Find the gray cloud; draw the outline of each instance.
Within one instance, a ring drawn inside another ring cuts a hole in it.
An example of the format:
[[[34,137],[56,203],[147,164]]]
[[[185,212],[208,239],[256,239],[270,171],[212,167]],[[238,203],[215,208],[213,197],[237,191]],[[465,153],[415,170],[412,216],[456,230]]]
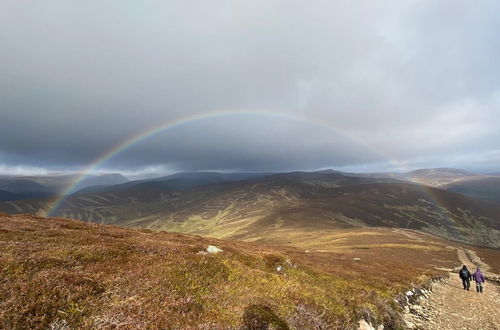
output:
[[[333,167],[374,168],[396,164],[403,167],[448,165],[485,170],[497,170],[500,166],[498,155],[500,136],[500,70],[494,61],[500,57],[498,1],[379,1],[375,2],[321,1],[306,4],[300,1],[46,1],[42,2],[5,0],[0,3],[0,164],[3,169],[80,169],[131,136],[163,122],[215,110],[236,111],[266,110],[304,117],[304,121],[272,119],[265,115],[231,117],[197,122],[144,141],[111,159],[102,167],[132,171],[163,166],[175,170],[217,169],[268,170]],[[311,121],[331,127],[331,132],[315,125]]]

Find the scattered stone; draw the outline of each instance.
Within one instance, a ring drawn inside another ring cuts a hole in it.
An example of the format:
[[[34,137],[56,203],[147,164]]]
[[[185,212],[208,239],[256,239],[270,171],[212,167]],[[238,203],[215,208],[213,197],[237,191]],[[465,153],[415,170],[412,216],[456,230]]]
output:
[[[62,319],[63,320],[56,320],[54,321],[50,324],[48,329],[53,330],[67,330],[71,329],[67,323],[66,320]]]
[[[363,319],[358,322],[358,330],[383,330],[385,326],[381,325],[376,328],[374,327],[369,323],[365,320]]]
[[[223,251],[219,248],[215,246],[211,245],[209,245],[207,249],[207,252],[210,253],[216,254]]]
[[[283,267],[280,265],[276,267],[277,272],[282,272],[283,271]]]
[[[358,261],[362,259],[360,258],[357,257],[353,258],[353,260]]]
[[[407,291],[406,294],[406,296],[413,296],[413,292],[411,291]]]
[[[421,313],[422,311],[422,307],[419,305],[413,305],[409,308],[415,313]]]
[[[305,250],[305,253],[310,253],[310,250]]]
[[[412,329],[416,328],[414,327],[416,326],[412,323],[406,320],[405,321],[407,328]]]

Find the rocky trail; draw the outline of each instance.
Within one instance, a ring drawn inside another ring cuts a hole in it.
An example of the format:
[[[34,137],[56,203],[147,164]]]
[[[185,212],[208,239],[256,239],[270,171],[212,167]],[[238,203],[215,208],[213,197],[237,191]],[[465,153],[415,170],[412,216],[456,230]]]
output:
[[[450,277],[441,282],[436,282],[432,284],[431,292],[424,290],[423,295],[418,298],[415,303],[410,305],[406,308],[405,319],[409,328],[414,329],[475,329],[500,329],[500,286],[493,281],[486,280],[482,294],[476,292],[475,284],[472,280],[470,291],[464,290],[457,272],[450,272]],[[473,273],[478,265],[486,276],[491,278],[499,276],[488,272],[489,267],[478,258],[473,251],[457,249],[459,260]]]

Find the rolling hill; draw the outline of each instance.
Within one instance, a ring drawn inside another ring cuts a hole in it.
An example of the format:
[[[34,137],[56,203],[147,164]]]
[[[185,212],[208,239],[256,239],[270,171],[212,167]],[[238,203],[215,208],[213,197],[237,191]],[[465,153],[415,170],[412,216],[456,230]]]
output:
[[[458,193],[475,198],[494,201],[500,203],[500,177],[488,177],[486,178],[480,178],[473,180],[469,180],[455,183],[447,185],[443,188],[447,190]]]
[[[12,201],[28,199],[43,198],[50,197],[54,197],[55,194],[48,192],[39,192],[33,191],[35,192],[13,193],[9,191],[1,190],[0,191],[0,202],[7,201]]]
[[[15,193],[22,193],[43,192],[58,193],[78,178],[79,174],[47,174],[49,175],[37,176],[0,176],[0,189]],[[130,181],[120,174],[114,173],[108,173],[110,174],[89,175],[79,182],[74,191],[87,187],[99,185],[115,185]]]
[[[128,188],[151,189],[161,189],[165,190],[169,189],[180,190],[211,184],[236,181],[264,177],[271,174],[269,173],[229,173],[207,172],[183,172],[171,175],[141,180],[135,180],[124,183],[112,185],[98,185],[87,187],[77,191],[78,194],[85,194],[103,192],[111,192]]]
[[[0,189],[6,191],[13,193],[39,192],[55,192],[54,190],[47,186],[41,184],[37,182],[26,178],[20,177],[14,177],[0,176]]]
[[[478,174],[458,169],[448,168],[438,168],[434,169],[421,169],[412,171],[403,175],[411,181],[417,183],[426,185],[434,187],[440,187],[456,182],[460,182],[469,180],[474,178],[483,177],[483,174]]]
[[[346,175],[376,178],[390,178],[402,181],[411,182],[437,188],[441,188],[450,184],[491,177],[495,176],[492,174],[475,173],[459,169],[449,168],[432,168],[430,169],[422,169],[414,170],[409,172],[401,173],[345,173]]]
[[[495,247],[500,247],[500,224],[497,218],[500,213],[500,204],[473,199],[457,194],[434,188],[402,182],[388,178],[356,177],[328,171],[324,172],[301,172],[285,173],[238,181],[204,185],[182,190],[153,185],[146,187],[140,185],[106,192],[68,196],[54,214],[60,216],[94,222],[124,226],[168,230],[220,238],[254,241],[268,241],[276,238],[276,232],[289,233],[291,237],[306,232],[317,239],[322,239],[323,235],[339,229],[378,227],[412,229],[467,243]],[[12,213],[44,214],[50,199],[35,200],[0,203],[0,211]]]
[[[491,173],[487,174],[481,173],[475,173],[458,169],[448,168],[437,168],[433,169],[422,169],[404,173],[367,173],[369,174],[346,173],[346,175],[380,178],[391,178],[403,181],[411,182],[441,189],[465,195],[470,197],[493,201],[500,202],[500,175],[497,173]]]

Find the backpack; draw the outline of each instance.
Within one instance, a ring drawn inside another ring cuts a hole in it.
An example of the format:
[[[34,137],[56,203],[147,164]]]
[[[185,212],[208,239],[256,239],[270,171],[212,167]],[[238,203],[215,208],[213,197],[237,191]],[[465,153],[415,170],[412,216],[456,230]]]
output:
[[[460,278],[465,279],[469,277],[469,273],[467,269],[461,269],[459,274]]]

